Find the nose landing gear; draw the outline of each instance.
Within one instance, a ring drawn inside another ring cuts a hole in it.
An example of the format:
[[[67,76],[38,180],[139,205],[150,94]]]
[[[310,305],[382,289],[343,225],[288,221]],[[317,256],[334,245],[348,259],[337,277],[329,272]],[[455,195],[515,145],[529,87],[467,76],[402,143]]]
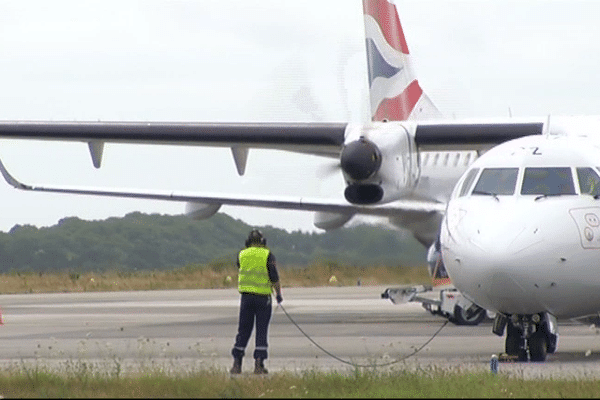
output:
[[[542,362],[546,360],[547,354],[551,354],[555,352],[557,347],[558,337],[556,318],[548,313],[543,313],[528,315],[520,315],[514,314],[509,316],[498,313],[495,318],[492,332],[502,337],[506,326],[506,332],[505,351],[508,356],[514,358],[518,361],[525,362],[529,360],[533,362]]]

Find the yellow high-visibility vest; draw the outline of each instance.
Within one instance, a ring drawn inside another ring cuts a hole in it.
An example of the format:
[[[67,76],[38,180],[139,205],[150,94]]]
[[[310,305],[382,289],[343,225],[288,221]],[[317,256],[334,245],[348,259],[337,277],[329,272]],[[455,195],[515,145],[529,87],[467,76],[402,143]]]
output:
[[[239,263],[238,288],[239,292],[251,293],[265,295],[270,295],[272,290],[267,267],[267,260],[270,252],[269,249],[262,247],[249,247],[239,252]]]

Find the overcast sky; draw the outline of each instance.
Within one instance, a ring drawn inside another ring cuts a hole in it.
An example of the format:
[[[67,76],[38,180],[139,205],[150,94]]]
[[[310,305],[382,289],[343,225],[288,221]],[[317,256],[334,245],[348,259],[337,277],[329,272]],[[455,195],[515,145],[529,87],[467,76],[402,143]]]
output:
[[[0,120],[204,121],[209,122],[356,121],[367,120],[367,89],[362,0],[170,0],[52,0],[0,0]],[[445,115],[454,118],[508,116],[544,116],[548,114],[600,114],[600,1],[505,1],[397,0],[400,17],[421,85]],[[106,145],[103,167],[95,171],[84,143],[16,141],[1,140],[0,156],[15,177],[29,183],[76,185],[324,197],[342,197],[343,183],[340,176],[323,177],[323,169],[332,161],[280,152],[251,151],[246,177],[238,177],[229,150],[164,146]],[[0,230],[7,231],[15,224],[52,225],[68,215],[86,219],[103,219],[136,211],[181,214],[185,204],[178,203],[19,192],[0,181]],[[223,206],[221,211],[255,225],[271,225],[291,230],[312,230],[312,213]]]

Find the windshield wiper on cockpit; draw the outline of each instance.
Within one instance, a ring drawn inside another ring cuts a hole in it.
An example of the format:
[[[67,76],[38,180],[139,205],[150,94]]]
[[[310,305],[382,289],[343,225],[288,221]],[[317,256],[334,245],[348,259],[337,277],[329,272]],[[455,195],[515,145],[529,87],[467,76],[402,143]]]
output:
[[[486,195],[494,197],[498,202],[499,200],[499,199],[496,193],[491,192],[482,190],[474,190],[472,193],[472,194],[477,195]]]
[[[593,197],[596,200],[600,199],[600,194],[583,193],[582,193],[583,194],[589,195]]]
[[[537,196],[534,200],[535,201],[537,201],[543,198],[550,197],[560,196],[565,195],[572,195],[572,193],[551,193],[547,194],[542,194]]]

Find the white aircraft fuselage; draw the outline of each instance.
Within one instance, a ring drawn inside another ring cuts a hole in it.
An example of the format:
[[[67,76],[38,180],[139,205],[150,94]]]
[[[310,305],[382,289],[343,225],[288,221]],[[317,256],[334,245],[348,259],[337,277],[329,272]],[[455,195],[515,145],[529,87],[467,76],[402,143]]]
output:
[[[600,307],[600,198],[599,193],[600,140],[592,136],[578,136],[574,134],[547,134],[516,139],[495,147],[475,161],[458,182],[453,192],[443,219],[440,235],[443,259],[452,281],[465,296],[482,307],[501,313],[523,315],[547,312],[557,317],[575,317],[599,313]]]

